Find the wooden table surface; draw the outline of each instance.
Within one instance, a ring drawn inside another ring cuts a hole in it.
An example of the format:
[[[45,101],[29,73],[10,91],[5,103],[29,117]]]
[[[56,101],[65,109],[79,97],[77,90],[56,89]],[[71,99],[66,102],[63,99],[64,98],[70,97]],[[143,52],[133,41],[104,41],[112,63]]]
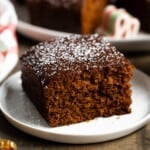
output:
[[[4,117],[0,111],[0,138],[3,138],[12,140],[17,144],[18,150],[81,150],[79,149],[86,150],[150,150],[150,123],[145,126],[137,131],[129,135],[116,140],[101,143],[91,144],[77,145],[67,144],[57,143],[40,139],[29,135],[17,129],[10,124]],[[125,54],[137,68],[150,75],[150,50],[145,52],[141,50],[141,52],[126,52]],[[20,55],[26,49],[32,45],[36,44],[36,42],[34,42],[26,38],[25,38],[20,35],[18,35],[19,47],[20,51],[19,49]],[[18,64],[14,70],[12,71],[10,75],[19,70],[19,62]]]

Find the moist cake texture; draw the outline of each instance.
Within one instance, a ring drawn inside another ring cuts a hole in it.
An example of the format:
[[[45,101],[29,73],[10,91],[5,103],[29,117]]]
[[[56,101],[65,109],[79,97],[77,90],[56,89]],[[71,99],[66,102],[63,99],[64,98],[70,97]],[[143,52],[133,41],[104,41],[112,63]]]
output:
[[[96,117],[105,117],[130,113],[131,111],[130,105],[132,101],[131,98],[131,88],[130,81],[132,77],[133,66],[128,59],[106,40],[97,34],[92,35],[86,35],[82,36],[78,35],[74,35],[67,37],[62,37],[39,43],[28,50],[20,57],[22,75],[21,76],[23,89],[27,95],[51,127],[76,123],[93,119]]]

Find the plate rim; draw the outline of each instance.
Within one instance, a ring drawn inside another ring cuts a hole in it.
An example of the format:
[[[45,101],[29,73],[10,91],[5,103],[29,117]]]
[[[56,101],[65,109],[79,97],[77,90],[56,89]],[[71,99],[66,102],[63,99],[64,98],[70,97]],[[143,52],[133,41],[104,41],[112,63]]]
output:
[[[68,36],[73,34],[71,33],[67,33],[59,31],[52,30],[48,29],[33,25],[23,21],[19,20],[17,26],[17,31],[24,36],[31,39],[35,41],[44,41],[55,37]],[[135,38],[123,40],[111,39],[107,38],[111,43],[117,47],[117,49],[120,49],[120,51],[127,52],[133,52],[146,51],[144,52],[150,51],[150,34],[148,34],[140,33],[138,37],[139,38]]]
[[[81,141],[81,143],[80,143],[76,141],[68,141],[67,143],[74,143],[80,144],[85,143],[93,143],[106,141],[119,138],[127,135],[133,132],[147,124],[150,120],[150,113],[146,113],[148,114],[142,118],[137,122],[130,124],[132,125],[127,127],[129,128],[125,128],[115,131],[111,132],[111,137],[112,136],[117,136],[113,138],[106,138],[110,133],[98,134],[89,134],[91,135],[85,134],[74,134],[68,133],[68,132],[64,134],[65,133],[53,131],[54,128],[50,128],[53,130],[50,130],[46,131],[46,129],[40,128],[32,127],[32,125],[24,123],[19,120],[15,118],[3,108],[4,107],[0,105],[0,109],[9,122],[17,128],[29,134],[43,139],[55,141],[65,143],[67,142],[65,142],[61,140],[57,140],[59,141],[50,138],[50,139],[38,136],[40,135],[38,134],[42,133],[47,135],[51,134],[51,136],[56,136],[67,137],[77,138],[79,137],[83,138],[88,137],[94,138],[95,140],[90,142],[91,141],[86,142],[86,140]],[[21,71],[19,71],[15,73],[6,80],[0,88],[0,92],[3,89],[5,89],[9,80],[11,80],[16,77],[18,78],[21,74]],[[150,79],[148,75],[147,75],[141,71],[136,69],[136,73],[137,72],[145,76],[148,80]],[[105,140],[96,141],[97,138],[103,136],[105,137]],[[37,131],[41,133],[37,134],[30,132],[30,130],[34,131],[35,132]],[[2,99],[0,102],[1,103]],[[26,129],[23,129],[24,128]]]
[[[35,36],[30,34],[29,32],[29,34],[25,31],[31,31],[35,33],[44,35],[45,37],[49,37],[49,38],[53,37],[64,36],[68,36],[73,34],[75,33],[71,33],[60,31],[50,29],[39,26],[26,22],[22,20],[19,20],[18,23],[17,27],[17,31],[18,31],[23,34],[27,36],[29,35],[32,38],[36,40],[41,39],[39,38],[41,37],[35,37]],[[110,39],[108,38],[110,42],[115,43],[121,43],[138,42],[150,42],[150,34],[145,32],[141,32],[137,35],[144,36],[142,37],[144,38],[139,38],[140,37],[138,36],[138,38],[133,37],[134,38],[122,39],[114,39],[110,38]],[[41,40],[46,40],[48,39],[44,39],[42,37]],[[37,31],[38,29],[38,33]]]

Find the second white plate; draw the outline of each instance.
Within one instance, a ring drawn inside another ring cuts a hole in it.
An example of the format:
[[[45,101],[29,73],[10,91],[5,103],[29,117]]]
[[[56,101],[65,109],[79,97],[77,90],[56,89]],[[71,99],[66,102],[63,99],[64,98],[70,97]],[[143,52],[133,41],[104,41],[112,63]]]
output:
[[[69,33],[58,31],[53,30],[44,28],[45,27],[41,27],[34,25],[32,25],[29,20],[30,20],[29,17],[28,12],[25,6],[23,5],[19,5],[13,0],[13,3],[16,9],[17,15],[18,13],[19,20],[17,28],[17,31],[25,36],[30,38],[34,40],[40,41],[47,40],[54,37],[63,36],[67,36],[71,34],[73,33]],[[148,33],[139,33],[136,37],[127,39],[110,39],[110,42],[114,44],[120,51],[144,51],[150,51],[150,34]]]
[[[21,86],[20,71],[11,77],[1,86],[0,91],[1,98],[0,101],[0,108],[3,113],[10,123],[19,129],[29,134],[45,139],[59,142],[70,143],[76,143],[80,144],[85,143],[90,143],[101,142],[111,140],[122,137],[131,133],[142,127],[150,121],[150,78],[139,70],[135,70],[134,75],[132,82],[133,86],[132,90],[134,91],[132,96],[133,102],[131,106],[133,112],[130,114],[118,116],[114,116],[106,118],[101,118],[101,117],[94,119],[94,120],[76,124],[58,127],[49,127],[45,121],[41,116],[36,109],[32,104],[23,91]]]

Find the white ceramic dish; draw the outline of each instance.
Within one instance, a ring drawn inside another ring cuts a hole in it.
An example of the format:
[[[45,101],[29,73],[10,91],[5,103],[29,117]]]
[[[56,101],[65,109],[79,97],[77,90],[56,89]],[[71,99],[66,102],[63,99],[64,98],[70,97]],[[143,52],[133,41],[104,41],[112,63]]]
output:
[[[18,25],[17,27],[17,31],[25,36],[30,38],[34,40],[41,41],[46,40],[52,37],[63,36],[67,36],[71,34],[72,33],[68,33],[52,30],[48,29],[34,25],[30,24],[28,13],[25,7],[17,4],[18,3],[13,2],[17,12],[19,19]],[[126,51],[130,50],[135,51],[150,51],[150,34],[146,33],[141,33],[136,36],[136,37],[128,39],[122,40],[124,39],[109,39],[111,43],[113,43],[118,48],[123,51],[125,50]]]
[[[2,65],[1,63],[0,76],[0,83],[5,79],[14,68],[16,65],[18,61],[18,54],[7,54],[3,63]]]
[[[29,100],[25,95],[21,87],[21,83],[20,74],[22,73],[18,72],[5,81],[5,83],[1,86],[0,91],[1,98],[0,101],[0,108],[3,113],[10,123],[14,125],[17,128],[29,134],[45,139],[59,142],[80,144],[85,143],[91,143],[100,142],[104,141],[111,140],[122,137],[131,133],[142,127],[150,121],[150,78],[139,70],[135,70],[133,80],[132,82],[133,86],[133,96],[132,94],[133,102],[131,107],[133,112],[130,114],[105,118],[97,118],[91,121],[89,121],[72,125],[63,126],[59,127],[49,127],[45,121],[38,112]]]

